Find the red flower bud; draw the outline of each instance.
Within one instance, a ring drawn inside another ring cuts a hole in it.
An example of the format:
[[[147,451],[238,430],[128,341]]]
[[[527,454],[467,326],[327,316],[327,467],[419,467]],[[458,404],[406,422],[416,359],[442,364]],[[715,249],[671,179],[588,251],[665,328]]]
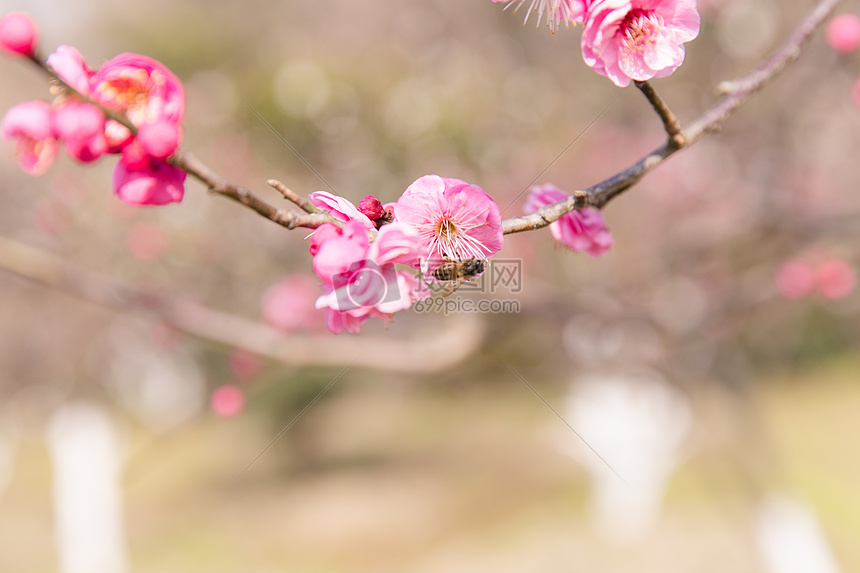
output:
[[[367,196],[361,199],[357,207],[359,211],[373,221],[384,217],[385,211],[380,201],[375,196]]]

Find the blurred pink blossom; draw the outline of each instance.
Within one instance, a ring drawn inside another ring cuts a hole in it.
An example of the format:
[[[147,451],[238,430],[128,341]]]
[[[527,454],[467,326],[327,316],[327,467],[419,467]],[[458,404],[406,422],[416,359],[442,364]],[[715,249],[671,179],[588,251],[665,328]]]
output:
[[[181,82],[164,64],[142,55],[130,53],[123,53],[106,62],[91,78],[91,95],[95,101],[109,108],[124,112],[133,125],[138,127],[161,120],[178,123],[183,119],[185,108],[185,93]]]
[[[228,366],[231,373],[234,377],[240,380],[248,380],[257,376],[261,367],[260,359],[258,355],[244,348],[236,348],[230,353],[228,361]]]
[[[327,308],[326,323],[332,332],[338,333],[344,330],[356,334],[362,323],[372,317],[390,321],[394,312],[409,308],[414,301],[424,298],[429,294],[419,288],[417,279],[408,272],[395,270],[395,263],[409,264],[419,259],[424,253],[420,244],[418,232],[407,225],[396,223],[383,226],[373,244],[369,242],[365,228],[358,221],[348,221],[344,226],[342,234],[331,235],[321,243],[313,262],[314,271],[323,282],[324,294],[317,299],[316,308]]]
[[[34,49],[38,39],[38,29],[33,19],[29,14],[21,12],[11,12],[0,18],[0,50],[4,51],[10,54],[29,56],[34,53]]]
[[[53,163],[57,155],[58,143],[54,135],[51,124],[52,108],[47,102],[39,101],[32,101],[15,105],[7,111],[0,125],[0,131],[6,139],[17,139],[16,154],[22,168],[32,175],[39,175],[44,173]]]
[[[290,333],[301,328],[311,328],[315,326],[320,317],[318,312],[315,308],[315,302],[319,295],[320,291],[313,278],[304,274],[293,274],[284,277],[268,289],[262,297],[262,314],[266,323],[286,333]]]
[[[70,100],[54,109],[52,116],[52,125],[55,135],[63,141],[67,153],[76,160],[82,163],[88,163],[97,160],[107,152],[107,142],[104,134],[105,116],[99,108],[93,105]]]
[[[582,24],[590,0],[532,0],[526,12],[524,25],[533,11],[538,11],[537,22],[538,26],[545,12],[547,16],[546,23],[553,32],[563,23],[567,25],[571,24]],[[491,0],[495,2],[507,2],[505,9],[516,3],[515,13],[527,0]]]
[[[628,86],[631,80],[641,81],[669,76],[684,62],[685,50],[683,44],[696,38],[699,32],[700,22],[695,0],[594,0],[589,6],[581,40],[583,57],[586,64],[599,74],[607,76],[619,87]]]
[[[605,254],[614,244],[614,240],[606,225],[602,212],[598,209],[591,207],[585,207],[567,214],[550,224],[550,231],[556,240],[577,252],[583,252],[594,257]],[[551,184],[536,186],[530,189],[531,193],[524,207],[525,213],[533,213],[544,206],[552,204],[568,198],[569,194]]]
[[[145,153],[150,157],[157,159],[165,159],[174,153],[180,143],[182,135],[180,126],[173,122],[161,119],[153,123],[144,124],[139,130],[136,139]]]
[[[815,269],[812,263],[802,258],[794,258],[783,263],[777,270],[775,277],[776,288],[783,297],[792,300],[800,299],[811,295],[815,288]]]
[[[427,175],[421,177],[409,186],[394,205],[395,221],[408,224],[417,230],[420,243],[430,260],[439,261],[447,257],[452,260],[487,259],[499,251],[503,243],[502,223],[499,207],[490,196],[477,186],[456,179],[444,178],[434,175]]]
[[[860,19],[856,14],[846,13],[833,18],[828,25],[826,31],[826,38],[828,43],[835,51],[846,54],[856,51],[860,44]]]
[[[345,222],[350,220],[359,222],[366,229],[375,229],[376,227],[372,221],[364,214],[357,209],[355,205],[345,198],[323,191],[310,193],[309,200],[314,206],[327,211],[337,220]]]
[[[815,271],[814,282],[820,294],[825,298],[831,300],[836,300],[845,298],[855,290],[857,283],[857,279],[855,270],[850,264],[840,259],[832,258],[822,262]]]
[[[213,391],[210,398],[210,406],[214,414],[226,418],[235,416],[243,410],[246,402],[244,393],[238,386],[232,385],[222,385]]]
[[[168,203],[181,201],[184,194],[184,183],[186,176],[186,172],[163,162],[153,162],[140,169],[127,168],[123,161],[119,161],[115,168],[113,176],[113,191],[123,202],[135,205],[163,205]]]
[[[71,46],[61,45],[56,51],[47,58],[47,63],[62,80],[80,93],[86,95],[90,95],[90,80],[96,71],[87,66],[83,57],[77,49]]]

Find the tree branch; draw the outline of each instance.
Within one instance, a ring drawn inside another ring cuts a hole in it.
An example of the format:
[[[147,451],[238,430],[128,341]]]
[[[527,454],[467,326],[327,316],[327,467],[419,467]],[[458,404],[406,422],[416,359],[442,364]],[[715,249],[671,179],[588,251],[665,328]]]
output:
[[[258,197],[246,188],[234,184],[225,179],[188,152],[177,151],[174,155],[168,158],[168,162],[185,171],[206,185],[210,191],[231,199],[253,210],[262,216],[276,223],[289,229],[293,229],[297,227],[316,228],[325,223],[331,223],[342,227],[342,223],[338,221],[326,213],[302,213],[294,211],[276,208]]]
[[[533,230],[544,227],[573,210],[588,206],[602,207],[612,199],[635,184],[647,173],[677,151],[689,147],[706,134],[719,131],[728,119],[753,95],[775,78],[789,65],[798,59],[804,46],[813,34],[840,4],[841,0],[821,0],[805,18],[787,41],[771,57],[749,74],[736,80],[721,83],[719,89],[726,95],[697,119],[685,130],[681,132],[684,142],[680,147],[670,139],[663,145],[617,174],[583,191],[578,191],[565,200],[542,208],[530,215],[503,220],[504,234]]]
[[[449,321],[445,328],[435,328],[421,336],[410,339],[366,336],[300,335],[286,335],[264,324],[221,312],[196,303],[124,283],[113,278],[74,267],[57,256],[0,236],[0,268],[35,282],[102,305],[125,311],[137,311],[156,317],[193,336],[229,346],[245,348],[259,355],[294,366],[344,366],[352,361],[355,366],[405,373],[432,373],[442,371],[460,362],[477,350],[484,338],[484,325],[481,319],[473,315],[463,315]]]

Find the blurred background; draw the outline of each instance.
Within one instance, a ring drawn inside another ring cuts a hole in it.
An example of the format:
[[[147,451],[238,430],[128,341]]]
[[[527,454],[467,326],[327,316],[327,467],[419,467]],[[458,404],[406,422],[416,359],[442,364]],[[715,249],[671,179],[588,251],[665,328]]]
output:
[[[516,301],[504,313],[401,312],[390,325],[369,321],[360,336],[326,334],[320,312],[307,311],[317,293],[304,231],[287,231],[189,181],[183,203],[143,210],[122,204],[110,192],[113,157],[83,169],[64,157],[43,177],[29,178],[16,164],[12,142],[0,141],[0,236],[5,250],[30,246],[77,269],[187,301],[203,318],[221,317],[211,336],[193,336],[138,308],[111,309],[0,270],[0,572],[349,572],[570,571],[827,572],[860,570],[860,354],[860,297],[855,288],[858,257],[860,109],[852,98],[860,57],[834,51],[819,32],[800,61],[732,117],[725,129],[673,157],[604,210],[617,245],[599,260],[556,247],[548,230],[507,236],[499,256],[516,278],[453,299]],[[77,46],[92,67],[126,50],[160,59],[184,81],[188,95],[184,146],[227,178],[282,206],[264,181],[275,177],[300,194],[331,189],[355,202],[369,193],[393,202],[416,177],[432,173],[476,183],[497,199],[505,218],[520,214],[530,184],[551,182],[568,191],[590,186],[622,169],[664,141],[663,126],[636,88],[620,89],[582,64],[577,28],[551,32],[487,0],[270,1],[0,0],[0,13],[25,9],[38,20],[45,55],[63,43]],[[787,37],[812,1],[700,0],[702,30],[676,74],[652,83],[684,124],[716,102],[715,84],[748,72]],[[26,99],[48,99],[44,78],[35,67],[5,57],[0,60],[0,111]]]

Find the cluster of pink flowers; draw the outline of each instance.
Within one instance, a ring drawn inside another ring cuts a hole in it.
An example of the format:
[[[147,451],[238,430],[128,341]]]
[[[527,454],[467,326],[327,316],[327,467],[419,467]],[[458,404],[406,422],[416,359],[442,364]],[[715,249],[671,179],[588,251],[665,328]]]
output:
[[[113,190],[122,201],[138,205],[159,205],[183,200],[186,173],[165,161],[175,151],[181,140],[181,124],[185,108],[184,88],[178,78],[161,63],[145,56],[127,53],[118,55],[96,70],[89,68],[77,49],[61,45],[46,61],[60,79],[79,93],[107,109],[124,114],[136,130],[136,134],[120,123],[107,117],[101,108],[66,90],[51,103],[40,101],[25,102],[10,108],[3,118],[0,130],[5,138],[17,140],[17,155],[22,168],[34,175],[44,173],[55,160],[61,143],[69,156],[81,163],[92,163],[108,153],[121,155],[113,175]],[[32,57],[37,30],[28,15],[13,13],[0,20],[0,43],[6,51]]]
[[[330,331],[358,333],[363,323],[371,317],[389,321],[394,313],[431,296],[424,281],[432,280],[432,269],[447,260],[488,259],[502,248],[503,236],[500,211],[496,203],[478,187],[459,180],[427,175],[411,184],[395,204],[382,205],[374,196],[364,197],[357,208],[346,199],[324,192],[312,193],[309,199],[344,224],[342,229],[332,224],[324,224],[311,235],[309,251],[314,257],[313,269],[323,283],[324,294],[317,299],[316,307],[326,309],[326,324]],[[396,270],[396,263],[424,271],[423,280],[408,270]],[[372,243],[367,232],[379,229]]]
[[[838,300],[849,296],[855,289],[857,285],[857,276],[854,267],[842,259],[826,255],[822,258],[813,254],[807,254],[786,261],[776,270],[775,281],[777,289],[784,298],[795,300],[806,298],[811,296],[817,292],[823,298],[829,300]]]
[[[699,32],[700,20],[695,0],[532,0],[528,12],[536,10],[540,18],[546,12],[548,24],[553,31],[562,23],[583,25],[581,43],[583,58],[586,64],[599,74],[606,76],[620,87],[628,86],[631,80],[640,81],[669,76],[683,63],[685,52],[684,44],[696,38]],[[496,2],[506,1],[519,8],[526,0],[492,0]]]
[[[602,212],[598,209],[591,207],[585,207],[566,214],[549,225],[554,238],[562,244],[577,252],[584,252],[589,255],[595,257],[605,254],[614,244],[614,240],[606,225]],[[525,213],[534,213],[542,207],[567,199],[570,195],[551,184],[533,186],[530,190],[530,195],[524,207]]]

